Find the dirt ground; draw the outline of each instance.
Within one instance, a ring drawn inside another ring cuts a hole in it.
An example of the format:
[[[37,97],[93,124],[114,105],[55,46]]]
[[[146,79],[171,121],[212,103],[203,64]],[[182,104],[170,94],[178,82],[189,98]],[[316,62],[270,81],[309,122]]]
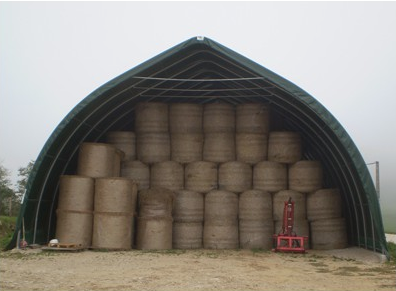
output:
[[[296,254],[274,253],[270,251],[235,250],[194,250],[142,251],[134,250],[122,252],[87,251],[71,253],[35,250],[17,250],[0,253],[0,290],[110,290],[281,290],[396,290],[396,267],[387,263],[381,262],[381,258],[368,251],[356,247],[335,252],[323,251],[310,251],[306,254]]]

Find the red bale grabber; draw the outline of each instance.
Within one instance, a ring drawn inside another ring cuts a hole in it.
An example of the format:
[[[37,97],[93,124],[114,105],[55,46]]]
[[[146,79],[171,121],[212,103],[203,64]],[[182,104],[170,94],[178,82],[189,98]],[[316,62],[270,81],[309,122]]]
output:
[[[289,200],[284,202],[284,208],[282,230],[277,234],[273,235],[274,244],[275,248],[271,251],[278,252],[294,252],[305,253],[306,251],[304,247],[304,243],[308,241],[308,236],[299,236],[293,231],[294,221],[294,209],[295,203],[290,196]]]

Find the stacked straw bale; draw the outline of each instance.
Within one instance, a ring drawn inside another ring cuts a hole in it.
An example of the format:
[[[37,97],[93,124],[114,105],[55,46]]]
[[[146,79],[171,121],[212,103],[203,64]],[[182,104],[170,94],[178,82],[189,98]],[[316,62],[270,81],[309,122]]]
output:
[[[105,134],[106,143],[83,142],[80,147],[75,180],[91,179],[88,183],[100,185],[104,179],[123,177],[139,191],[138,216],[135,232],[133,225],[135,209],[113,211],[97,210],[87,204],[83,210],[73,206],[65,206],[71,191],[62,186],[69,177],[61,178],[60,196],[58,208],[57,236],[65,240],[75,240],[87,247],[91,244],[92,234],[87,229],[93,224],[93,212],[102,216],[102,224],[109,224],[115,213],[128,213],[124,226],[130,230],[130,234],[126,232],[124,241],[116,232],[118,245],[114,242],[99,243],[100,239],[96,230],[93,246],[118,249],[132,247],[143,249],[241,248],[253,248],[270,249],[272,245],[272,234],[282,232],[284,202],[291,197],[295,203],[294,231],[297,235],[310,236],[310,244],[313,248],[322,249],[347,247],[346,227],[342,214],[342,196],[338,189],[324,187],[325,170],[320,160],[304,160],[304,140],[300,133],[283,129],[272,130],[270,122],[270,105],[261,103],[245,103],[236,105],[224,102],[202,104],[182,103],[142,102],[137,104],[135,111],[134,131],[110,131]],[[67,237],[64,230],[75,220],[85,215],[86,222],[81,224],[85,227],[74,231],[74,236]],[[81,187],[75,185],[80,196],[93,201],[101,189],[93,191],[93,186]],[[105,194],[112,198],[110,190]]]

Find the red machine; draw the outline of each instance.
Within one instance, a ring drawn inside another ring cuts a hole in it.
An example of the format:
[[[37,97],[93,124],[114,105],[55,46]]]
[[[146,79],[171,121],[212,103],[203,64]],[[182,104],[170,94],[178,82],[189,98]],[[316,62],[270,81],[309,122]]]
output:
[[[278,234],[274,234],[273,236],[275,248],[272,250],[276,252],[278,251],[283,252],[296,252],[305,253],[304,243],[308,241],[308,236],[299,236],[293,231],[294,221],[294,206],[295,202],[293,202],[290,196],[289,200],[284,202],[284,206],[283,221],[282,230]]]

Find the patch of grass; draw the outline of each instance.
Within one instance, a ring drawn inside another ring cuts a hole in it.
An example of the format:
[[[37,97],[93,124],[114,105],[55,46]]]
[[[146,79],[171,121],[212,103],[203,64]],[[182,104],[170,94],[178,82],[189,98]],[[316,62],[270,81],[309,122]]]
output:
[[[309,254],[305,256],[308,258],[310,259],[308,260],[317,259],[321,259],[325,258],[325,256],[314,254]]]
[[[302,258],[306,255],[305,254],[289,252],[277,252],[277,253],[279,256],[284,257],[288,260],[293,261],[292,259],[301,258]]]
[[[59,253],[51,252],[47,252],[41,251],[32,253],[28,251],[23,251],[13,252],[10,251],[6,252],[1,252],[0,254],[0,258],[7,258],[24,260],[39,259],[46,257],[51,257],[59,255]]]
[[[353,266],[346,266],[338,268],[338,271],[343,272],[357,272],[362,271],[359,267]]]
[[[388,288],[392,288],[396,287],[392,284],[383,284],[379,286],[381,287],[379,288],[385,288],[383,289]]]
[[[35,256],[38,258],[43,257],[52,257],[57,256],[61,254],[61,252],[45,251],[40,251],[42,252],[38,252],[30,255]],[[65,251],[64,253],[66,253]]]
[[[241,249],[234,249],[230,250],[226,249],[198,249],[193,251],[193,254],[195,258],[206,257],[216,259],[214,258],[218,258],[222,256],[224,257],[239,256],[242,251],[242,254],[247,254],[249,250]],[[263,251],[263,253],[265,252],[267,251]],[[258,253],[259,252],[255,253],[258,254]],[[187,251],[190,252],[192,251]]]
[[[346,272],[338,271],[333,273],[334,275],[345,276],[353,276],[358,275],[350,272]]]
[[[18,253],[5,252],[1,252],[0,254],[0,258],[11,258],[18,259],[22,259],[27,255],[17,252]]]
[[[110,250],[105,248],[94,248],[92,249],[91,250],[91,251],[96,252],[110,252]]]
[[[219,257],[219,253],[214,253],[210,252],[210,253],[205,254],[209,257],[207,258],[216,259]]]
[[[336,256],[332,256],[333,261],[345,261],[352,262],[356,262],[356,260],[351,258],[341,258]]]
[[[364,270],[366,272],[377,273],[386,274],[390,274],[395,272],[395,269],[392,267],[386,266],[388,265],[384,265],[380,267],[375,267]]]
[[[331,273],[331,271],[329,269],[325,268],[320,268],[315,271],[318,273]]]
[[[171,249],[167,250],[164,250],[159,252],[159,253],[164,254],[176,255],[180,255],[186,253],[186,250],[176,249]]]
[[[389,263],[396,266],[396,244],[391,242],[387,242],[387,244],[390,256],[390,260]]]
[[[16,221],[17,218],[15,217],[4,216],[0,216],[0,249],[3,250],[9,243],[13,235],[15,229]]]
[[[372,273],[367,273],[363,272],[358,274],[361,275],[359,276],[366,277],[370,276],[373,277],[377,275]]]
[[[207,255],[207,257],[215,259],[219,257],[219,253],[217,252],[209,252],[205,255]]]
[[[187,250],[173,249],[170,249],[166,250],[142,250],[143,253],[163,254],[164,255],[180,255],[185,253],[186,251]]]
[[[251,249],[251,252],[254,254],[265,253],[269,253],[272,251],[268,250],[267,250],[259,248],[255,248]]]
[[[312,266],[319,267],[327,267],[327,265],[325,263],[321,262],[312,262],[310,263]]]

